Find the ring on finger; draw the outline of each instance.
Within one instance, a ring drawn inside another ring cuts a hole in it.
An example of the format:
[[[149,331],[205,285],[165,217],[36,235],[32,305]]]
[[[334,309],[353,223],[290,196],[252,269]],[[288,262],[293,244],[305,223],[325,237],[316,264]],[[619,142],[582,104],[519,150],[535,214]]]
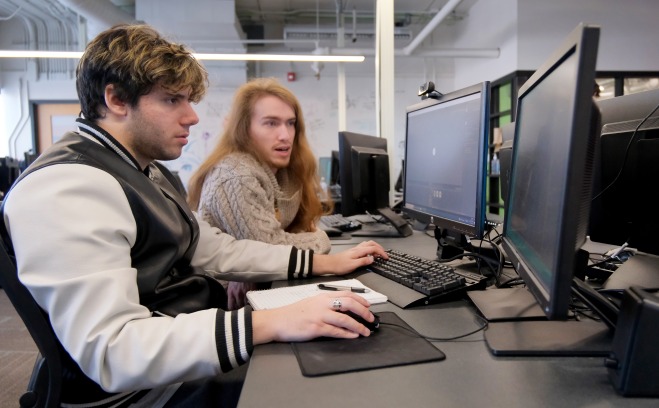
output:
[[[335,298],[332,303],[332,308],[337,311],[340,311],[342,304],[340,299],[339,298]]]

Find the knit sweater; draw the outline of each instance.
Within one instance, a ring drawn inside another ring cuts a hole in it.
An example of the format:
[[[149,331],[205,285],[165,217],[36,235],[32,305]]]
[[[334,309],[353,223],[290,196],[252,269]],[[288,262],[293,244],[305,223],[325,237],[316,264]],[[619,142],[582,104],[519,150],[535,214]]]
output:
[[[248,153],[234,153],[224,158],[207,175],[202,189],[198,211],[200,217],[214,226],[239,239],[250,239],[275,244],[284,244],[293,245],[300,249],[311,249],[318,253],[328,253],[332,247],[325,232],[319,229],[313,232],[291,233],[284,231],[293,221],[300,207],[301,193],[300,189],[292,184],[288,175],[288,169],[280,169],[276,176],[268,166],[262,164]]]

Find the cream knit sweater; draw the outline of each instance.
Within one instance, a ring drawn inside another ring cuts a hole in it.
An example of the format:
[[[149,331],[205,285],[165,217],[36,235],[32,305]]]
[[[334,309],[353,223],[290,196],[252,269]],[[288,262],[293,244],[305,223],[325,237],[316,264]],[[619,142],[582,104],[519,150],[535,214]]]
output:
[[[331,246],[328,236],[321,230],[302,233],[289,233],[284,230],[294,219],[300,205],[300,191],[290,183],[287,169],[278,170],[276,177],[270,168],[261,164],[251,155],[244,153],[236,153],[226,157],[209,172],[203,184],[198,211],[199,216],[212,225],[239,239],[250,239],[275,244],[284,244],[293,245],[299,249],[311,249],[319,253],[329,253]]]

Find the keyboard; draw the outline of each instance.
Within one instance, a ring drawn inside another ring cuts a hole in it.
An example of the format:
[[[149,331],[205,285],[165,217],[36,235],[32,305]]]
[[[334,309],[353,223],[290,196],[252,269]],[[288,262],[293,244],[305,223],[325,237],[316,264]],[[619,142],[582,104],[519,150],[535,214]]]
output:
[[[419,304],[435,303],[443,299],[462,291],[478,289],[485,289],[487,282],[487,278],[479,274],[462,270],[457,270],[447,265],[433,261],[427,260],[395,250],[388,249],[389,260],[378,258],[370,265],[366,269],[379,275],[396,282],[421,294],[425,298]]]
[[[353,231],[361,228],[361,224],[359,222],[346,218],[339,214],[333,214],[321,216],[320,221],[321,223],[330,228],[335,228],[345,232]]]

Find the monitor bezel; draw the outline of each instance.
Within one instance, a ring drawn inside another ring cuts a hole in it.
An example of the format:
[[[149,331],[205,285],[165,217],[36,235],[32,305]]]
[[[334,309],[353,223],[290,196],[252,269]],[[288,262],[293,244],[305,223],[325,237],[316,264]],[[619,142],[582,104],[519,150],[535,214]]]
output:
[[[599,38],[599,27],[579,24],[553,53],[524,84],[519,90],[509,189],[509,198],[506,203],[503,233],[503,248],[518,273],[549,319],[567,319],[575,270],[580,262],[582,255],[580,251],[586,239],[590,206],[590,193],[592,189],[592,176],[594,152],[594,145],[597,141],[599,129],[590,129],[593,125],[592,115],[599,117],[596,104],[592,98]],[[560,242],[554,257],[556,268],[553,274],[548,288],[544,288],[533,268],[510,237],[511,208],[514,204],[513,193],[515,186],[515,173],[520,124],[523,117],[525,99],[537,86],[569,57],[574,54],[577,58],[577,74],[572,95],[575,101],[571,121],[571,143],[566,181],[561,196],[556,198],[562,200],[559,230]]]
[[[478,149],[479,156],[477,174],[477,184],[480,188],[477,193],[476,205],[474,213],[475,226],[459,222],[454,219],[446,218],[439,214],[408,207],[406,188],[403,189],[403,198],[401,206],[401,211],[410,217],[424,223],[433,225],[439,228],[451,230],[472,238],[482,238],[485,231],[486,217],[486,197],[487,163],[489,148],[489,127],[490,81],[486,81],[439,96],[436,100],[429,98],[418,103],[408,106],[406,110],[406,126],[405,153],[403,173],[403,185],[406,185],[407,166],[409,162],[407,145],[408,141],[407,133],[409,114],[442,104],[455,101],[476,94],[481,94],[480,102],[481,102],[479,119],[480,125],[479,133],[480,137]]]

